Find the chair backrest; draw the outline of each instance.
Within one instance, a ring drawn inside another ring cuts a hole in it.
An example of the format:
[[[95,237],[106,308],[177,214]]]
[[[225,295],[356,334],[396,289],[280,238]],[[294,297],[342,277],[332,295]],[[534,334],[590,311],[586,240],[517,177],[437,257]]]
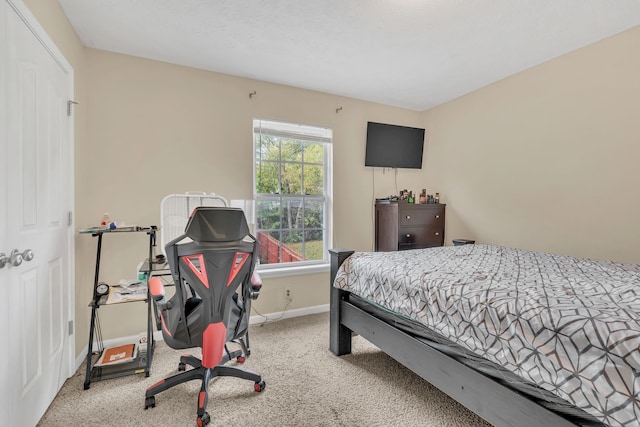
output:
[[[217,207],[198,207],[193,212],[188,222],[183,235],[169,242],[165,247],[169,264],[176,288],[174,304],[183,312],[178,315],[174,314],[169,321],[165,331],[170,335],[168,344],[175,348],[182,348],[200,346],[213,327],[216,331],[216,336],[220,335],[222,328],[228,327],[233,295],[240,285],[249,286],[255,265],[257,241],[250,233],[243,211],[239,208]],[[224,339],[220,345],[224,345]]]
[[[209,242],[232,242],[241,240],[250,234],[248,225],[243,211],[238,208],[229,208],[225,209],[215,208],[206,208],[202,207],[194,211],[185,229],[185,235],[194,241],[202,243]]]

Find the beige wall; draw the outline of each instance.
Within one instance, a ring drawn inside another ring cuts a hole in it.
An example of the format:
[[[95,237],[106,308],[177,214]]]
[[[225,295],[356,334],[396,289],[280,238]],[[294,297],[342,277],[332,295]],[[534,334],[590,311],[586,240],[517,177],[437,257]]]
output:
[[[333,128],[335,245],[365,250],[371,249],[372,170],[364,167],[364,144],[367,120],[377,120],[416,126],[423,125],[421,113],[319,93],[91,49],[86,49],[89,96],[89,133],[85,161],[92,164],[91,170],[79,177],[77,226],[95,225],[106,211],[113,220],[142,225],[159,224],[161,199],[168,194],[195,191],[215,192],[229,199],[252,197],[252,119],[263,118],[326,126]],[[253,306],[261,313],[279,312],[285,307],[284,288],[291,288],[293,298],[292,309],[328,303],[328,273],[265,280],[263,293]],[[105,265],[113,265],[102,277],[112,283],[135,272],[136,262],[145,256],[144,239],[127,236],[130,241],[121,248],[119,236],[106,236],[116,254],[105,251]],[[93,253],[79,254],[81,277],[90,280]],[[406,182],[420,178],[418,172],[399,172],[399,182]],[[131,309],[129,317],[143,318],[141,310]],[[103,318],[109,319],[111,308],[101,310]],[[116,334],[126,334],[125,324]]]
[[[372,250],[372,198],[392,194],[403,188],[439,192],[447,206],[447,243],[454,237],[590,257],[640,262],[636,245],[640,232],[634,221],[639,215],[637,160],[640,156],[640,124],[636,118],[640,105],[640,57],[640,28],[630,31],[549,62],[431,110],[422,113],[85,48],[82,47],[56,0],[25,1],[75,69],[77,107],[75,120],[76,229],[97,224],[105,211],[115,220],[140,225],[159,224],[159,203],[166,194],[194,191],[216,192],[230,199],[252,197],[252,119],[256,117],[332,127],[334,134],[334,247]],[[363,167],[366,120],[428,127],[423,169],[394,172]],[[263,314],[284,309],[283,289],[292,289],[294,302],[289,309],[328,303],[328,273],[265,280],[264,292],[254,305]],[[76,236],[76,347],[79,352],[86,344],[96,242],[90,236]],[[119,236],[105,236],[102,279],[113,283],[134,274],[137,262],[146,255],[146,236]],[[144,308],[140,302],[101,309],[104,338],[136,334],[144,329]]]
[[[528,70],[458,99],[425,112],[427,132],[425,180],[440,189],[443,199],[448,203],[447,226],[448,237],[474,238],[478,241],[595,258],[640,263],[639,241],[640,195],[638,188],[640,180],[640,119],[640,26],[628,31]]]

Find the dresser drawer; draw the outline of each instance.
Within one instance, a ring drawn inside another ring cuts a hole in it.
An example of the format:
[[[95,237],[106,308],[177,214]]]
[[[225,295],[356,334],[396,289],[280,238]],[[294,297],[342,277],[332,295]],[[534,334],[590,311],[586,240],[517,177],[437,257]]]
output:
[[[444,228],[444,206],[431,206],[427,207],[424,205],[417,205],[419,206],[404,207],[398,210],[398,221],[400,226],[431,226],[439,228]]]
[[[420,244],[399,244],[398,249],[399,251],[415,249],[422,249],[434,247],[440,247],[444,245],[442,243],[438,241],[439,242],[432,242]]]
[[[444,240],[444,227],[440,228],[432,227],[421,227],[400,227],[398,231],[398,246],[407,245],[418,245],[424,247],[443,245]]]

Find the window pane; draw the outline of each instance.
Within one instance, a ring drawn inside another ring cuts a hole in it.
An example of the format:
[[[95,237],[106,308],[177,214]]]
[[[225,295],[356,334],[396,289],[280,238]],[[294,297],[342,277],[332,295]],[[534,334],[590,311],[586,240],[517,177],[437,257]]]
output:
[[[286,195],[295,194],[293,195],[302,194],[302,163],[281,163],[281,194]]]
[[[275,162],[262,162],[256,161],[256,192],[260,194],[280,194],[279,175],[279,163]]]
[[[298,140],[286,139],[283,138],[281,141],[281,161],[298,162],[302,162],[302,154],[303,146],[302,142]]]
[[[304,233],[300,231],[282,231],[283,240],[282,238],[283,245],[282,248],[282,263],[297,262],[305,260],[303,256],[303,239]]]
[[[265,160],[279,161],[280,157],[279,152],[280,139],[278,138],[267,135],[256,135],[255,139],[256,143],[256,161]]]
[[[304,221],[303,198],[285,198],[282,203],[282,229],[287,229],[296,231],[301,230],[304,226]]]
[[[324,260],[324,251],[325,253],[323,242],[323,230],[305,230],[304,255],[305,259],[310,260]]]
[[[304,161],[307,163],[313,163],[322,164],[324,157],[324,149],[323,144],[317,143],[307,143],[304,148]]]
[[[281,223],[280,200],[256,200],[256,228],[260,230],[268,230],[279,229],[282,227]]]
[[[257,235],[259,250],[259,254],[260,264],[276,264],[280,263],[281,257],[281,252],[280,231],[274,231],[268,232],[264,231],[259,231]]]
[[[306,199],[305,202],[305,228],[317,228],[321,229],[324,228],[324,200],[320,200]]]
[[[319,165],[314,165],[304,164],[304,193],[312,195],[322,195],[324,191],[323,166]]]
[[[280,192],[279,177],[279,139],[268,135],[257,135],[256,140],[255,167],[256,177],[256,192],[260,194],[277,194]]]

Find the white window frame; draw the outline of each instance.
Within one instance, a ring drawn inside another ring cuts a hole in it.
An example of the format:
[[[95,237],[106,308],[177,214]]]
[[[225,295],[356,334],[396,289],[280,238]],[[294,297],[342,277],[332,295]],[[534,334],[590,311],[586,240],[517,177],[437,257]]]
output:
[[[262,264],[257,267],[262,277],[276,277],[290,275],[319,273],[329,271],[329,258],[328,249],[332,247],[333,226],[332,215],[333,205],[332,150],[333,130],[327,127],[306,125],[279,121],[255,118],[253,122],[253,189],[255,234],[258,235],[258,201],[278,198],[282,199],[283,195],[262,195],[257,193],[256,148],[256,140],[257,130],[268,128],[269,132],[261,132],[305,141],[318,142],[324,142],[323,176],[324,196],[325,200],[324,207],[323,259],[294,262],[267,264]],[[302,195],[290,195],[294,198],[306,198]]]

